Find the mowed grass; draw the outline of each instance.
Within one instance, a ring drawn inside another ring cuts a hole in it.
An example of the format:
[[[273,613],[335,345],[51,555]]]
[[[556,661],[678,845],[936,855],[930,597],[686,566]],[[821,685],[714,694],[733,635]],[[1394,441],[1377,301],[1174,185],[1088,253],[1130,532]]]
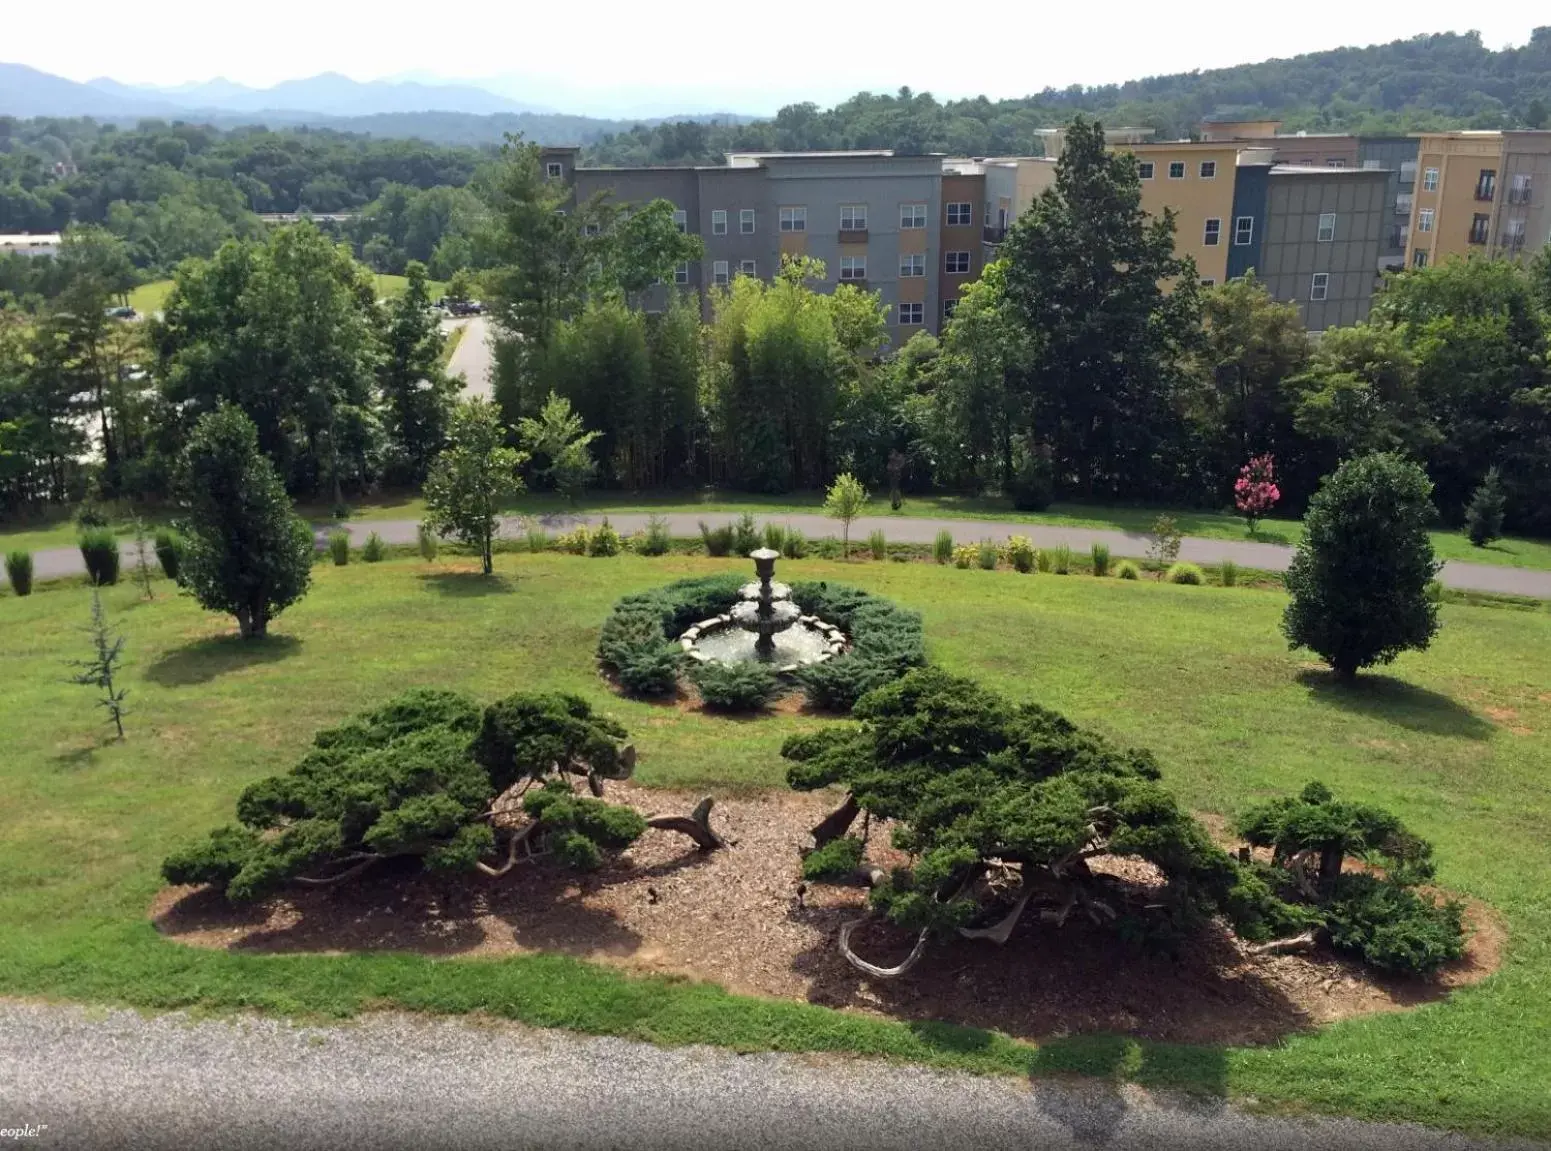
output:
[[[1551,1136],[1551,737],[1551,613],[1445,605],[1443,631],[1429,653],[1408,655],[1352,692],[1335,691],[1304,653],[1289,653],[1277,630],[1280,593],[892,564],[783,561],[782,577],[854,581],[922,612],[933,660],[1158,753],[1169,783],[1192,808],[1225,814],[1318,777],[1346,796],[1385,803],[1436,844],[1442,883],[1496,905],[1511,929],[1505,968],[1487,982],[1417,1011],[1355,1020],[1263,1050],[1190,1047],[1092,1035],[1031,1046],[970,1028],[888,1022],[805,1005],[737,997],[705,984],[631,977],[561,956],[451,961],[401,954],[259,956],[198,951],[161,939],[145,919],[170,847],[228,820],[243,785],[292,764],[315,730],[416,683],[460,688],[487,700],[519,688],[576,690],[626,723],[639,745],[642,782],[722,793],[781,783],[780,744],[791,732],[827,721],[790,715],[740,723],[615,698],[596,675],[591,651],[604,613],[619,595],[680,577],[746,564],[685,557],[592,559],[547,555],[501,555],[493,582],[455,571],[470,560],[318,566],[311,595],[280,618],[271,641],[253,648],[230,639],[231,626],[158,581],[154,603],[124,585],[103,593],[109,614],[128,638],[128,740],[109,743],[91,691],[65,683],[63,660],[84,655],[89,592],[63,583],[24,599],[0,595],[0,704],[5,752],[0,768],[0,993],[95,1000],[151,1007],[249,1008],[335,1016],[386,1004],[435,1012],[472,1012],[671,1043],[705,1041],[745,1050],[846,1051],[1016,1074],[1073,1071],[1221,1094],[1281,1109],[1312,1109],[1502,1133]]]
[[[172,278],[145,283],[133,289],[129,295],[128,303],[143,315],[150,316],[163,309],[174,286]],[[407,278],[401,275],[373,274],[378,297],[388,299],[402,295],[407,289]],[[445,293],[445,282],[428,280],[427,285],[430,297],[434,300]]]

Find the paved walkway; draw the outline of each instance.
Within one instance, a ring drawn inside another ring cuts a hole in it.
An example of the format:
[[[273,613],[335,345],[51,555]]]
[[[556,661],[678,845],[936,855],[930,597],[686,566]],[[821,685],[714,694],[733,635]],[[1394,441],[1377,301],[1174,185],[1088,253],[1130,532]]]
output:
[[[1015,533],[1028,536],[1038,548],[1065,545],[1085,554],[1094,542],[1106,543],[1115,557],[1143,557],[1149,542],[1145,535],[1106,529],[1042,525],[1013,521],[895,517],[865,517],[852,524],[852,542],[863,541],[873,529],[882,529],[891,541],[929,543],[945,528],[961,543],[988,538],[1000,541]],[[1551,571],[1468,563],[1451,560],[1446,563],[1439,579],[1451,588],[1513,594],[1551,599]],[[1180,559],[1211,565],[1229,558],[1241,566],[1284,571],[1293,555],[1291,547],[1275,544],[1189,537],[1183,541]],[[57,548],[34,553],[35,579],[46,579],[85,571],[77,548]],[[411,544],[417,541],[417,521],[348,522],[345,526],[358,543],[374,530],[389,544]],[[839,535],[837,522],[816,513],[757,516],[799,529],[812,538]],[[726,512],[663,512],[675,537],[695,537],[701,520],[717,525],[737,518]],[[604,513],[539,517],[539,522],[554,533],[575,524],[600,522]],[[646,526],[648,513],[609,513],[610,523],[626,535]],[[520,537],[525,524],[513,516],[503,522],[503,535]],[[333,525],[322,525],[316,530],[320,549]]]
[[[1413,1127],[1338,1120],[1297,1121],[1253,1116],[1218,1101],[1186,1102],[1097,1081],[984,1078],[829,1056],[741,1055],[710,1047],[674,1049],[497,1024],[383,1014],[340,1026],[314,1027],[258,1018],[217,1021],[18,1003],[0,1005],[0,1129],[33,1128],[17,1145],[82,1149],[328,1149],[627,1149],[631,1151],[886,1151],[927,1148],[985,1151],[1067,1151],[1079,1148],[1292,1151],[1463,1151],[1505,1146]]]

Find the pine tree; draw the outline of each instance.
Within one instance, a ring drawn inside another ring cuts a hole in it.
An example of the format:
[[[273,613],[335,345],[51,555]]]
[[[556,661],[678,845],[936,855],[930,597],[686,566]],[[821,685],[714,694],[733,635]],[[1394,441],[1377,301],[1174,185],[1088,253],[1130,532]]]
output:
[[[1465,520],[1468,538],[1474,546],[1483,547],[1501,537],[1505,513],[1506,499],[1498,469],[1494,467],[1489,469],[1484,480],[1474,493],[1466,509]]]
[[[104,695],[98,704],[106,709],[120,739],[124,739],[123,716],[128,713],[123,703],[128,693],[127,688],[116,687],[114,676],[122,661],[122,653],[125,641],[108,623],[102,606],[99,589],[94,585],[92,603],[92,621],[89,629],[94,649],[91,659],[71,661],[72,665],[80,669],[71,681],[77,684],[99,688]]]
[[[398,482],[417,484],[423,481],[432,459],[443,447],[458,384],[448,379],[442,369],[443,338],[429,300],[425,266],[413,260],[406,267],[407,286],[404,294],[388,304],[384,356],[378,375],[384,406],[384,422],[393,458],[389,477]]]

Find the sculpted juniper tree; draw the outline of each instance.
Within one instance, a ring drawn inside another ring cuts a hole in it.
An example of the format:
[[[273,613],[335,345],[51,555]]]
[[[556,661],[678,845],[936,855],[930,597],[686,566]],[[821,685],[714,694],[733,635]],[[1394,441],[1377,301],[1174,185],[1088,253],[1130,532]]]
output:
[[[653,828],[686,834],[704,851],[724,845],[709,823],[711,799],[703,799],[690,816],[648,816],[602,799],[605,781],[630,778],[636,754],[623,728],[571,694],[516,694],[484,708],[453,691],[420,688],[317,734],[311,747],[291,772],[257,781],[237,800],[237,823],[214,830],[206,840],[174,852],[163,863],[164,878],[175,884],[211,883],[236,904],[262,898],[286,885],[327,886],[343,882],[388,859],[415,857],[428,872],[474,872],[496,878],[545,855],[577,869],[591,870]],[[586,779],[586,794],[572,788],[575,777]]]
[[[1302,539],[1284,581],[1292,600],[1285,609],[1282,627],[1291,647],[1307,647],[1323,657],[1341,680],[1351,681],[1360,668],[1393,661],[1403,650],[1425,650],[1438,629],[1437,606],[1427,596],[1427,586],[1439,569],[1427,530],[1436,515],[1431,500],[1432,485],[1419,465],[1394,454],[1377,453],[1347,461],[1322,483],[1309,505]]]
[[[447,447],[435,458],[423,490],[428,512],[426,522],[434,532],[453,536],[479,551],[485,576],[493,572],[493,541],[499,531],[499,513],[504,503],[524,489],[517,471],[527,455],[505,445],[504,434],[495,404],[479,397],[460,403],[451,418]]]
[[[179,484],[186,513],[181,527],[185,540],[177,581],[191,591],[202,607],[235,615],[243,639],[263,639],[270,621],[303,596],[309,587],[315,548],[311,528],[295,512],[272,462],[259,450],[256,426],[240,408],[224,403],[197,421],[182,458]]]

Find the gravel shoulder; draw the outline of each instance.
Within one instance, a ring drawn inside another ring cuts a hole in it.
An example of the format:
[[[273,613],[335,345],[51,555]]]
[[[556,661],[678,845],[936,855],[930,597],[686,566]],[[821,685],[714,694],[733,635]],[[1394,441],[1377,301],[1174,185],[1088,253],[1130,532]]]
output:
[[[1414,1126],[1259,1117],[1220,1103],[1167,1099],[1096,1081],[1026,1083],[843,1059],[739,1054],[707,1048],[675,1049],[469,1020],[429,1020],[398,1014],[374,1015],[340,1026],[304,1026],[266,1018],[208,1020],[10,1001],[0,1005],[5,1074],[0,1075],[0,1128],[30,1127],[38,1133],[21,1144],[72,1148],[228,1149],[502,1148],[759,1151],[878,1151],[920,1148],[1028,1149],[1141,1148],[1433,1151],[1536,1146],[1475,1141]]]

